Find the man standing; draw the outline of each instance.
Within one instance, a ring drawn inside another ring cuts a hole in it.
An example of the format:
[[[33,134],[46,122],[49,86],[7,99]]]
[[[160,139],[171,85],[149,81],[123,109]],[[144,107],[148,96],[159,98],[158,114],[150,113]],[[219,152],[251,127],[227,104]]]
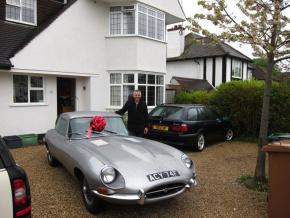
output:
[[[136,89],[133,93],[132,100],[128,100],[121,110],[116,111],[116,113],[122,115],[127,111],[128,111],[128,128],[130,135],[139,136],[137,137],[142,137],[147,134],[148,130],[147,125],[148,127],[148,111],[146,103],[144,103],[141,99],[141,91]]]

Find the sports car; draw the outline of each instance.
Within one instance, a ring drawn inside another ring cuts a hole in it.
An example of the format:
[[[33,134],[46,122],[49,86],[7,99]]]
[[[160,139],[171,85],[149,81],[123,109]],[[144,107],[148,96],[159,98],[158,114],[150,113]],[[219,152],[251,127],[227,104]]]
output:
[[[141,205],[161,201],[175,197],[192,188],[197,184],[195,168],[194,162],[184,153],[176,149],[161,143],[147,139],[129,136],[121,116],[114,113],[106,112],[72,112],[60,114],[55,127],[47,132],[44,139],[47,150],[47,155],[48,163],[52,166],[56,166],[60,163],[74,176],[80,181],[83,201],[88,211],[95,213],[102,211],[104,207],[104,202],[123,204],[139,204]]]

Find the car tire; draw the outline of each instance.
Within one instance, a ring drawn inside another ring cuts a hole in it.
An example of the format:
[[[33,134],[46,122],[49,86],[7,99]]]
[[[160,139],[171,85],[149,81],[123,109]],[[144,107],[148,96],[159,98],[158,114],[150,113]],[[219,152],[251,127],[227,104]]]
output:
[[[206,144],[206,139],[204,134],[202,133],[201,133],[196,137],[196,141],[195,146],[196,151],[200,152],[203,151],[204,148]]]
[[[90,213],[95,214],[100,212],[104,210],[105,204],[103,201],[95,196],[90,192],[87,180],[84,178],[83,177],[82,184],[82,197],[86,208]]]
[[[234,132],[233,129],[229,128],[230,129],[227,129],[225,136],[225,141],[231,141],[232,140],[234,136]]]
[[[50,166],[55,167],[59,166],[59,163],[57,159],[53,157],[48,149],[47,150],[47,159]]]

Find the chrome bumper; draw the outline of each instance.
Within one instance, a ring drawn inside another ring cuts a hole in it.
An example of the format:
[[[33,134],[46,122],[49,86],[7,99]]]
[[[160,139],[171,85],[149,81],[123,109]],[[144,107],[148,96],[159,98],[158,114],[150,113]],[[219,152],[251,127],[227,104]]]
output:
[[[144,190],[142,189],[139,190],[138,194],[116,194],[106,195],[102,194],[95,190],[92,190],[92,193],[96,195],[98,197],[104,200],[112,203],[125,204],[136,204],[143,205],[148,203],[152,203],[163,200],[171,198],[177,196],[181,194],[187,190],[189,191],[198,184],[196,178],[191,178],[188,183],[184,186],[184,188],[177,192],[173,194],[168,195],[156,198],[152,198],[150,199],[146,198],[146,194]]]

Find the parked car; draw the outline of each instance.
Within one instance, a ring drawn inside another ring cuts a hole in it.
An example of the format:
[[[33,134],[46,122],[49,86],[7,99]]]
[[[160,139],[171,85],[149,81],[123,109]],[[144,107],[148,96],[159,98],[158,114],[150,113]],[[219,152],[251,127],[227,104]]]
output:
[[[219,140],[223,139],[228,141],[232,140],[234,133],[231,123],[228,119],[220,117],[216,112],[205,106],[201,105],[178,105],[180,104],[168,105],[164,104],[156,107],[149,114],[149,127],[148,138],[156,140],[170,145],[181,146],[190,146],[198,151],[202,151],[207,143],[208,141]]]
[[[15,217],[20,218],[26,218],[31,217],[31,201],[30,188],[27,176],[24,170],[19,166],[15,162],[3,139],[0,136],[0,194],[1,198],[0,203],[0,209],[1,213],[0,217],[7,218],[11,218]]]
[[[82,189],[82,197],[87,210],[92,213],[96,213],[102,210],[104,205],[104,201],[122,204],[145,204],[165,200],[179,195],[188,190],[196,184],[196,179],[195,166],[192,160],[180,151],[164,144],[146,139],[128,136],[128,132],[121,117],[117,114],[105,112],[73,112],[61,114],[57,121],[55,129],[49,130],[45,136],[45,142],[47,150],[48,163],[52,166],[56,166],[59,162],[74,176],[80,181]],[[104,117],[107,123],[105,128],[102,132],[92,131],[90,137],[87,131],[96,115]]]

